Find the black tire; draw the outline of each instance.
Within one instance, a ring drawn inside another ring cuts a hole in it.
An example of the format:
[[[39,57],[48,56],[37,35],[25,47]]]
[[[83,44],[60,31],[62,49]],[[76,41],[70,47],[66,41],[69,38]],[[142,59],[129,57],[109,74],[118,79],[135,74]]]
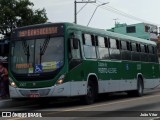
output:
[[[90,105],[88,104],[93,104],[95,101],[97,94],[97,90],[95,89],[96,87],[94,83],[90,81],[89,80],[87,87],[87,95],[84,96],[83,99],[82,99],[85,104]]]
[[[128,91],[128,95],[131,96],[139,97],[143,96],[143,92],[144,86],[142,85],[144,85],[141,77],[138,77],[137,89],[133,91]]]
[[[143,96],[143,88],[144,90],[142,78],[138,77],[138,79],[137,90],[135,92],[135,96],[139,97]]]

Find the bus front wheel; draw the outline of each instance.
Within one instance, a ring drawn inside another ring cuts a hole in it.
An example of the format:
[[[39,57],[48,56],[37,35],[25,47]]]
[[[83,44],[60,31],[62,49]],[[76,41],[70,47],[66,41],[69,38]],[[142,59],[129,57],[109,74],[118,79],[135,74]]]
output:
[[[83,98],[83,102],[88,105],[91,104],[93,104],[96,98],[96,93],[97,95],[95,88],[95,86],[93,82],[89,81],[87,87],[87,93]]]

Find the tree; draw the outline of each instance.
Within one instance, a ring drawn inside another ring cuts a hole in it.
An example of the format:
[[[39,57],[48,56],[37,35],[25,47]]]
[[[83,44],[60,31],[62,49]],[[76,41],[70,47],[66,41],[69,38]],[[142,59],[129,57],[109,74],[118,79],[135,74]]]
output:
[[[18,27],[29,25],[43,23],[47,21],[46,11],[43,7],[43,9],[38,9],[34,10],[33,8],[34,4],[28,0],[0,0],[0,34],[2,34],[6,36],[10,36],[11,31],[12,33],[13,28]]]

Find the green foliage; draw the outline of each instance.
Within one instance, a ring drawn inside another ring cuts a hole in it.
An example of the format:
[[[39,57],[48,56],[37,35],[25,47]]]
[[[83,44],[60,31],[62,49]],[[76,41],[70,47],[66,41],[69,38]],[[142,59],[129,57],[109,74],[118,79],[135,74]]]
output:
[[[42,23],[46,22],[48,18],[47,18],[45,9],[38,9],[34,10],[33,8],[34,4],[28,0],[0,0],[0,33],[4,35],[9,36],[13,28],[18,27],[29,25]]]

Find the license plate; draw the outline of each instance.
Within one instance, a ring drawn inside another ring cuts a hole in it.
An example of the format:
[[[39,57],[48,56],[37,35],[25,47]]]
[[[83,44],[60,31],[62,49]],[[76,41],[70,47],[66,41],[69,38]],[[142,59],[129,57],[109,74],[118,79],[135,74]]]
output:
[[[40,97],[40,95],[36,93],[37,94],[31,93],[33,94],[29,94],[29,97],[34,98]]]

